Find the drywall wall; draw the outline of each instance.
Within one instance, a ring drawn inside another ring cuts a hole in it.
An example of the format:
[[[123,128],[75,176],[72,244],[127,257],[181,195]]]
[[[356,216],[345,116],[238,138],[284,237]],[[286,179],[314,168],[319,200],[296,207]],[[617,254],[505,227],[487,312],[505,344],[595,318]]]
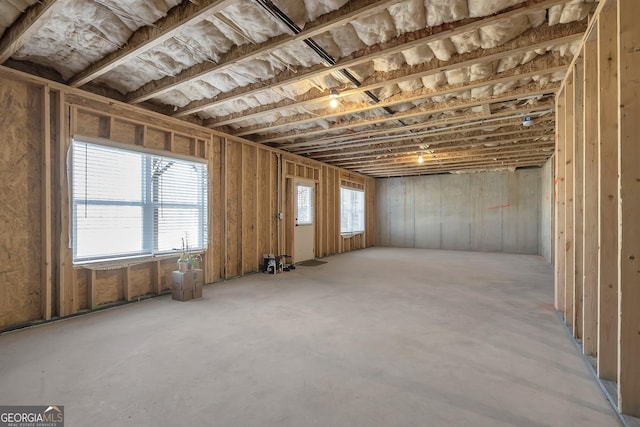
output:
[[[545,164],[541,169],[540,214],[539,245],[538,253],[545,258],[546,262],[553,263],[553,209],[554,199],[553,156]]]
[[[539,250],[540,194],[541,169],[535,168],[508,172],[493,172],[455,175],[447,174],[416,177],[377,179],[376,184],[377,246],[407,247],[537,254]]]

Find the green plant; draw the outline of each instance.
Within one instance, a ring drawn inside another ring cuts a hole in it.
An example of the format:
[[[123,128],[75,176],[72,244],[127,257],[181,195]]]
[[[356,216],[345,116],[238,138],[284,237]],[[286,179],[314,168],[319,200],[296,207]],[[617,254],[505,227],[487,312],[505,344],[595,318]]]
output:
[[[189,240],[188,233],[185,233],[185,236],[181,238],[182,247],[180,255],[178,259],[178,269],[181,271],[185,271],[194,269],[199,268],[202,258],[199,253],[193,253],[189,244]]]

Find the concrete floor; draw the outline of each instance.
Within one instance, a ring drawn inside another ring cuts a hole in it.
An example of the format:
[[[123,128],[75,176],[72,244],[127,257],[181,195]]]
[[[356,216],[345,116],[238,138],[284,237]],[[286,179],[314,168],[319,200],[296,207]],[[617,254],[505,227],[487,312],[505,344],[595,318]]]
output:
[[[167,296],[0,336],[0,404],[64,404],[67,426],[441,426],[596,427],[618,426],[617,419],[553,312],[552,269],[541,257],[530,256],[403,249],[374,248],[326,258],[327,264],[274,275],[258,274],[205,287],[203,300],[177,302]]]

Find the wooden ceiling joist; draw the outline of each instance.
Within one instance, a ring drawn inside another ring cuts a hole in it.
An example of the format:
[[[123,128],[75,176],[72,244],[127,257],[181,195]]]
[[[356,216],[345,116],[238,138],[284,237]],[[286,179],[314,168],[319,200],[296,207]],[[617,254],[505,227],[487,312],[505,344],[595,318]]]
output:
[[[382,168],[378,170],[366,172],[365,175],[376,177],[397,176],[401,176],[438,173],[445,172],[453,172],[463,170],[493,170],[499,168],[517,167],[540,166],[544,164],[548,159],[549,155],[533,155],[535,156],[517,157],[505,157],[500,159],[488,161],[483,159],[447,162],[440,162],[425,166],[408,166],[401,168]],[[353,171],[360,173],[356,167]]]
[[[56,13],[63,7],[65,2],[61,0],[40,0],[26,10],[11,27],[6,30],[0,40],[0,64],[4,63],[20,49],[46,22],[50,17]]]
[[[325,162],[329,162],[345,166],[363,159],[375,159],[413,152],[449,148],[474,139],[466,137],[457,137],[435,142],[415,143],[405,144],[394,146],[371,147],[367,149],[326,154],[313,156],[314,159]],[[497,144],[528,140],[539,138],[553,137],[553,131],[549,128],[545,128],[534,132],[528,133],[520,131],[501,132],[492,134],[489,138],[478,139],[474,140],[475,145],[490,144]],[[420,148],[427,146],[429,148]],[[339,161],[344,157],[342,162]]]
[[[294,143],[285,143],[274,145],[278,148],[286,149],[293,152],[300,151],[304,151],[304,147],[328,147],[336,143],[345,144],[349,144],[349,141],[357,142],[364,139],[379,136],[391,135],[397,133],[405,133],[411,131],[419,132],[425,130],[446,126],[484,121],[488,121],[500,123],[502,118],[517,115],[528,115],[538,113],[547,110],[552,111],[556,105],[552,102],[543,102],[533,106],[527,105],[514,108],[499,112],[494,112],[490,115],[483,113],[478,113],[468,112],[458,117],[436,120],[426,117],[424,122],[400,127],[398,126],[382,126],[372,130],[344,134],[320,139],[314,138]],[[483,112],[485,105],[493,105],[490,102],[483,105]]]
[[[524,3],[516,5],[488,17],[474,18],[469,18],[403,34],[385,43],[368,47],[339,60],[332,68],[321,65],[294,70],[285,70],[274,78],[254,83],[219,95],[215,98],[195,101],[177,111],[175,115],[185,115],[212,108],[221,103],[253,95],[259,92],[284,86],[304,80],[317,78],[334,71],[359,65],[412,48],[476,30],[503,20],[512,18],[566,3],[567,0],[530,0]],[[129,98],[130,102],[140,102],[171,90],[178,86],[199,78],[208,72],[190,72],[186,70],[177,76],[165,78],[153,84],[146,85],[130,94]],[[215,121],[204,125],[216,126]]]
[[[274,37],[262,43],[247,45],[237,46],[222,55],[218,63],[205,62],[197,64],[181,72],[175,76],[168,76],[157,81],[150,82],[127,95],[130,103],[139,103],[172,90],[180,85],[189,83],[199,79],[203,76],[212,73],[221,72],[241,61],[247,61],[267,54],[288,44],[304,40],[343,25],[355,19],[377,13],[383,9],[397,3],[402,0],[357,0],[349,2],[341,8],[322,16],[315,21],[308,24],[302,32],[296,35],[284,34]],[[193,113],[186,107],[177,111],[175,116],[181,116]]]
[[[483,63],[488,63],[519,54],[570,43],[580,40],[588,23],[584,20],[567,24],[563,24],[550,27],[542,26],[529,30],[516,39],[492,49],[479,49],[462,54],[455,54],[447,61],[441,61],[434,58],[428,62],[391,72],[377,72],[366,79],[360,87],[355,89],[345,86],[339,89],[341,97],[346,97],[361,93],[367,90],[372,91],[391,85],[401,83],[408,80],[419,79],[439,73]],[[204,124],[210,127],[217,127],[254,119],[264,115],[299,107],[312,103],[328,102],[330,98],[327,94],[316,89],[293,99],[286,99],[273,104],[264,105],[228,115],[223,117],[207,120]],[[183,115],[180,111],[177,115]],[[192,113],[197,111],[188,111]]]
[[[559,84],[552,83],[542,88],[537,84],[523,86],[504,95],[493,97],[470,99],[459,99],[452,101],[426,103],[403,112],[371,118],[347,120],[331,125],[329,129],[317,127],[300,131],[295,130],[254,140],[259,143],[269,143],[290,140],[298,136],[310,137],[315,135],[322,134],[332,130],[345,130],[374,125],[391,121],[407,119],[441,112],[469,108],[482,105],[488,102],[500,102],[538,96],[542,96],[555,92]],[[383,105],[388,106],[419,100],[429,97],[459,92],[485,86],[489,84],[506,83],[541,74],[539,70],[528,74],[512,75],[508,77],[492,80],[492,83],[483,82],[456,86],[434,92],[429,92],[425,89],[406,94],[401,100],[396,97],[389,98]],[[281,126],[292,126],[317,120],[333,118],[342,114],[327,114],[311,119],[306,117],[300,121],[290,122]],[[368,111],[370,105],[364,104],[359,108],[355,107],[347,113]],[[564,66],[545,71],[550,73],[565,70]],[[268,128],[273,129],[276,125]]]
[[[446,167],[423,169],[417,170],[413,169],[409,169],[401,171],[391,171],[369,174],[369,176],[376,178],[380,178],[403,177],[446,173],[457,174],[471,174],[479,172],[496,171],[510,171],[517,168],[530,167],[540,167],[547,160],[540,160],[534,159],[526,162],[506,161],[496,162],[489,164],[480,164],[460,165],[453,167],[444,166]]]
[[[539,76],[544,76],[559,72],[565,72],[569,61],[556,57],[558,63],[564,62],[564,65],[557,65],[546,69],[544,56],[540,61],[531,62],[508,72],[484,79],[466,83],[443,86],[434,91],[424,88],[410,92],[406,92],[390,97],[375,106],[368,103],[348,103],[335,110],[327,109],[320,111],[315,114],[300,114],[296,116],[284,118],[281,122],[265,126],[260,124],[248,130],[236,132],[235,135],[244,137],[258,133],[262,134],[286,127],[298,126],[320,120],[333,119],[346,115],[371,111],[383,107],[392,107],[403,104],[430,100],[434,97],[452,95],[471,90],[501,84],[506,84]],[[272,136],[263,137],[256,141],[262,143],[270,142],[272,143],[291,135],[287,132]],[[398,114],[388,115],[389,120],[398,120]],[[302,131],[305,135],[309,135],[309,131]],[[525,72],[526,69],[533,69],[533,71]],[[428,104],[442,104],[430,102]],[[301,131],[294,131],[295,135]],[[536,67],[539,62],[540,66]]]
[[[423,155],[423,162],[426,162],[449,159],[474,159],[486,156],[518,155],[523,156],[543,154],[551,155],[554,148],[554,142],[547,142],[543,143],[523,143],[506,148],[496,149],[496,147],[488,147],[473,149],[466,149],[455,151],[448,151],[435,154],[429,153]],[[405,159],[390,161],[369,161],[364,164],[357,164],[350,166],[353,168],[358,168],[359,171],[364,172],[368,170],[375,170],[382,166],[389,166],[389,167],[414,165],[417,161],[417,157],[422,152],[418,151],[411,155],[403,156]],[[337,164],[332,165],[337,166]]]
[[[143,26],[135,31],[123,47],[107,55],[70,79],[68,84],[74,87],[78,87],[88,83],[140,54],[161,44],[185,30],[185,26],[192,25],[221,10],[229,4],[232,0],[200,0],[196,2],[189,1],[183,2],[170,10],[165,17],[150,26]]]
[[[374,145],[390,149],[405,141],[412,141],[416,144],[423,145],[436,144],[449,135],[458,135],[461,139],[486,138],[498,135],[493,129],[500,130],[503,135],[508,129],[510,132],[525,133],[553,129],[553,126],[548,126],[548,124],[553,124],[553,117],[543,121],[538,121],[534,129],[522,129],[522,119],[517,121],[513,119],[499,123],[497,122],[487,124],[479,123],[478,125],[461,128],[449,129],[443,128],[441,131],[428,134],[422,134],[418,133],[412,134],[392,136],[392,138],[382,140],[373,138],[367,141],[313,148],[289,151],[295,153],[309,155],[332,152],[341,153],[356,153],[353,149],[362,147],[366,147],[366,151],[370,151]]]

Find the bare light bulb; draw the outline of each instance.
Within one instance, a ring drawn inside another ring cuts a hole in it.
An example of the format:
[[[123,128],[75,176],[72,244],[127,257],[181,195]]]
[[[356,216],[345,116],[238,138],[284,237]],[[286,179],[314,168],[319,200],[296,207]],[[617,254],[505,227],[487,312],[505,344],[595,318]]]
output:
[[[332,108],[337,108],[339,104],[339,102],[337,98],[331,98],[329,102],[329,106]]]
[[[424,161],[423,155],[421,154],[419,154],[418,159],[417,158],[418,163],[423,163]]]

